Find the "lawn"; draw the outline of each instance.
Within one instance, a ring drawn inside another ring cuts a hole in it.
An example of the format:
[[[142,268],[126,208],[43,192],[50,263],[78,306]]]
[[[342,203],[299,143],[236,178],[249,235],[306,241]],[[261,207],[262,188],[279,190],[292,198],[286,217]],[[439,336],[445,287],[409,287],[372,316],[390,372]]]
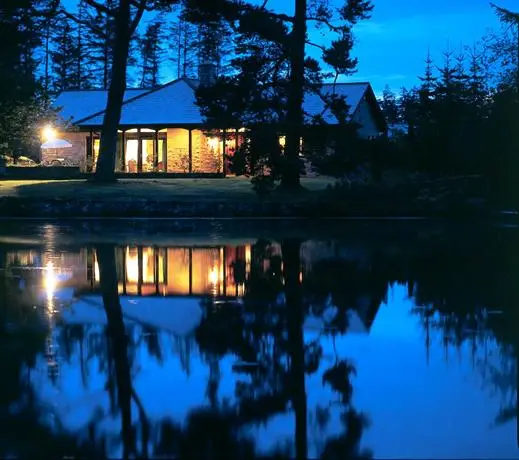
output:
[[[8,180],[0,181],[0,197],[12,197],[42,199],[57,198],[92,199],[97,201],[108,200],[112,201],[134,199],[142,199],[158,201],[175,200],[188,201],[192,200],[217,201],[237,201],[257,197],[248,178],[214,178],[201,179],[195,178],[157,179],[120,179],[117,183],[104,185],[90,183],[84,180],[29,180],[25,181],[15,180]],[[332,178],[320,177],[316,178],[302,178],[301,182],[304,187],[311,192],[321,191],[334,182]]]

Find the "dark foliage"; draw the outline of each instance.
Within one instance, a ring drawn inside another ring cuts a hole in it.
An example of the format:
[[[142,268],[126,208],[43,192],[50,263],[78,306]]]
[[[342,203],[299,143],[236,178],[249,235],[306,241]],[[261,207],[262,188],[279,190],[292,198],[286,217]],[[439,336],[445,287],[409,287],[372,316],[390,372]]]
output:
[[[253,175],[272,175],[273,180],[280,180],[285,187],[298,188],[301,170],[300,140],[304,133],[305,117],[303,110],[303,100],[305,91],[321,94],[321,83],[324,77],[348,75],[354,72],[357,62],[351,54],[354,42],[351,27],[357,21],[369,17],[372,7],[371,2],[347,1],[337,9],[333,9],[325,2],[294,1],[295,11],[293,17],[268,9],[266,5],[258,6],[246,2],[191,0],[186,2],[185,19],[197,24],[225,24],[233,30],[235,42],[234,58],[231,62],[232,76],[219,79],[213,87],[199,89],[197,96],[199,104],[209,127],[245,127],[247,142],[243,143],[238,158],[232,159],[235,172]],[[336,35],[329,47],[323,49],[323,61],[329,72],[322,70],[318,62],[306,55],[306,31],[314,24]],[[332,94],[325,97],[325,104],[344,125],[346,121],[347,102]],[[281,152],[275,141],[274,133],[285,136],[286,141]],[[256,140],[261,138],[268,139],[263,147]],[[211,58],[212,53],[205,53],[207,58]],[[272,135],[266,135],[266,131],[272,131]],[[316,124],[323,121],[316,119]]]

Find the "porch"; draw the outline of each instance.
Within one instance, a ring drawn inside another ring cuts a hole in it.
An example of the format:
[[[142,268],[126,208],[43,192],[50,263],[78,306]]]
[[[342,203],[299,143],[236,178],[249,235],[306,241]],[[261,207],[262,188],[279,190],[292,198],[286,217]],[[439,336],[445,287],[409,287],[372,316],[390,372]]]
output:
[[[160,177],[169,176],[173,177],[184,174],[197,175],[206,174],[217,175],[227,175],[229,170],[227,157],[232,156],[244,140],[242,130],[234,129],[205,132],[197,127],[123,127],[119,130],[116,157],[116,172],[122,175],[148,177],[156,175]],[[95,166],[99,152],[100,142],[100,132],[90,128],[86,134],[85,161],[87,173],[95,171]]]

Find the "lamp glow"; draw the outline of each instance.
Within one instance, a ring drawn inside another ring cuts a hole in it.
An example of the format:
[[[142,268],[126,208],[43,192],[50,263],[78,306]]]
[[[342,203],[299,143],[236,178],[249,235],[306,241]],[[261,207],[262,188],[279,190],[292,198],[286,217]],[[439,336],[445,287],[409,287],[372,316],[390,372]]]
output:
[[[42,136],[45,142],[51,141],[56,139],[56,130],[49,124],[44,127],[42,131]]]

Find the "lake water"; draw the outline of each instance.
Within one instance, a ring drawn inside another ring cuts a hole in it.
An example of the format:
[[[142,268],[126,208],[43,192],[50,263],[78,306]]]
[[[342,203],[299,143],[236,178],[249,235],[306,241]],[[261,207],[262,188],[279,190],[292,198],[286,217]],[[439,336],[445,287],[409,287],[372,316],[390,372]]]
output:
[[[510,228],[381,221],[340,223],[207,221],[91,222],[69,223],[5,222],[0,227],[0,324],[2,375],[0,414],[0,456],[62,455],[204,458],[383,458],[519,458],[518,438],[519,264],[519,230]]]

